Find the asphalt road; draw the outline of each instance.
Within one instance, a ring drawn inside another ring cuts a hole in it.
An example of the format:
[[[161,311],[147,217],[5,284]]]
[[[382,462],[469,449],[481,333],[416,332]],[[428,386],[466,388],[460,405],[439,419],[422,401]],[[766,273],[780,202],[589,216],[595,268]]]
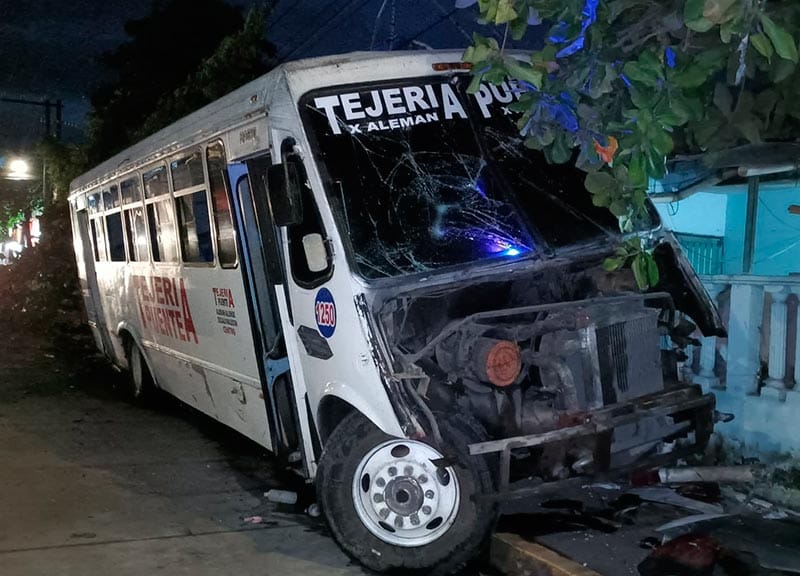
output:
[[[30,339],[9,337],[0,353],[0,570],[2,576],[63,575],[215,575],[233,573],[239,575],[298,574],[320,576],[365,574],[358,566],[352,564],[325,532],[324,524],[293,507],[268,503],[262,493],[271,487],[298,488],[303,484],[283,477],[265,451],[249,441],[176,402],[167,400],[152,410],[127,403],[122,387],[123,379],[98,358],[81,352],[81,347],[55,352]],[[259,515],[263,522],[252,525],[244,519]]]

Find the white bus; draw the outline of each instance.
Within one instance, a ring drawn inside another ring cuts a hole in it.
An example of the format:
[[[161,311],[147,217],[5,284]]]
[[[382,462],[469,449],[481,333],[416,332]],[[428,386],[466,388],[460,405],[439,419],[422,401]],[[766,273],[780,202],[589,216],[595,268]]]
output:
[[[549,166],[540,153],[524,148],[510,104],[519,96],[512,84],[483,85],[474,96],[465,91],[471,77],[458,51],[346,55],[287,63],[107,160],[72,182],[70,197],[75,249],[89,321],[98,347],[118,366],[129,371],[135,397],[161,389],[264,446],[316,485],[319,501],[336,541],[353,557],[378,572],[400,567],[429,574],[453,573],[478,553],[487,541],[501,500],[523,496],[574,475],[596,475],[663,459],[702,449],[713,427],[713,396],[678,380],[679,344],[692,329],[680,311],[691,316],[705,334],[723,334],[719,316],[671,236],[661,229],[655,211],[639,223],[639,232],[654,246],[662,280],[656,291],[638,292],[630,270],[607,272],[602,263],[620,241],[616,219],[593,205],[574,166]]]

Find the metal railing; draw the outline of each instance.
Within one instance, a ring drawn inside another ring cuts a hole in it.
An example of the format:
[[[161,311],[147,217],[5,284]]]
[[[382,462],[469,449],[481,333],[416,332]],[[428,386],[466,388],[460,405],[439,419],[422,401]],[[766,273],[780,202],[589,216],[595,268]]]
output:
[[[722,273],[723,253],[723,237],[681,233],[675,233],[675,236],[681,245],[686,255],[696,272],[701,275],[718,275]]]

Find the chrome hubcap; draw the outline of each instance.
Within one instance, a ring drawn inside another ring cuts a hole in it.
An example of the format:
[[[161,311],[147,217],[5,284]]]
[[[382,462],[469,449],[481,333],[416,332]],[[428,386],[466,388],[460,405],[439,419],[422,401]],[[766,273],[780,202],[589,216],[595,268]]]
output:
[[[450,527],[456,518],[459,501],[459,486],[452,467],[438,468],[430,462],[443,457],[434,448],[421,442],[397,439],[388,441],[374,448],[361,461],[353,479],[353,499],[358,516],[370,532],[382,540],[398,546],[413,547],[425,545],[441,537]]]

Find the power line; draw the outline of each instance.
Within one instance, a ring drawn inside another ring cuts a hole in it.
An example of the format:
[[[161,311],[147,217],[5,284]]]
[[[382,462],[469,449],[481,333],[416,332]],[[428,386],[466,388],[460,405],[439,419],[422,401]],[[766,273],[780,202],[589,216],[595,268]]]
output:
[[[350,0],[338,13],[325,24],[317,29],[318,30],[307,39],[296,46],[281,57],[282,62],[286,60],[293,54],[317,42],[319,38],[349,11],[351,12],[347,17],[347,19],[351,18],[357,11],[372,0]]]
[[[446,19],[450,17],[457,9],[454,9],[447,13],[442,16],[431,24],[421,30],[415,35],[407,40],[403,45],[404,47],[410,45],[422,35],[442,23]]]
[[[448,12],[437,0],[432,0],[433,2],[442,13],[446,13],[446,16],[460,33],[470,42],[472,42],[472,37],[452,16],[457,9],[453,9]]]
[[[276,25],[287,15],[291,12],[296,10],[301,3],[306,0],[297,0],[297,2],[293,4],[290,1],[289,7],[286,9],[274,20],[266,27],[265,32],[268,32]]]

